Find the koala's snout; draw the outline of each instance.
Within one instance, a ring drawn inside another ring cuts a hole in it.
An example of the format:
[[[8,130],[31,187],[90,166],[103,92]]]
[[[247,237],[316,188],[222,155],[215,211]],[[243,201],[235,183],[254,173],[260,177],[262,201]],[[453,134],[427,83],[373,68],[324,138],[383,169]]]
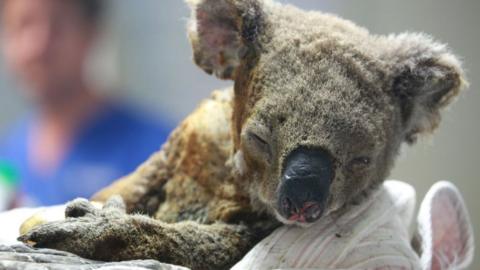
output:
[[[310,149],[302,147],[295,150],[289,154],[284,164],[282,179],[279,189],[279,194],[277,203],[279,212],[282,217],[292,222],[312,222],[318,219],[322,215],[329,192],[330,184],[334,175],[333,160],[327,151],[320,149]]]

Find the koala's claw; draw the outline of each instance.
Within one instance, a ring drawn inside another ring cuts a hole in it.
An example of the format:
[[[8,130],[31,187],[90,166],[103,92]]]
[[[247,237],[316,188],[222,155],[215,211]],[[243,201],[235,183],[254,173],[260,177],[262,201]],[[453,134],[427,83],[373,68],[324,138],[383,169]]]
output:
[[[70,234],[76,230],[68,220],[64,221],[53,222],[41,225],[33,229],[27,233],[18,237],[18,240],[25,243],[30,246],[41,248],[42,247],[56,248],[55,244],[69,237],[69,233]]]

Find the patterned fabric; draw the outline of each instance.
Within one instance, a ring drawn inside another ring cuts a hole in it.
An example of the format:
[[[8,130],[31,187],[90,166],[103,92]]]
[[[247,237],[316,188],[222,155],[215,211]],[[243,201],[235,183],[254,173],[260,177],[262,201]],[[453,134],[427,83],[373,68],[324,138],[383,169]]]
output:
[[[336,220],[326,218],[320,220],[307,229],[303,228],[283,226],[255,246],[238,264],[233,267],[234,270],[259,269],[414,269],[421,269],[419,259],[417,255],[410,246],[410,236],[408,232],[408,228],[412,221],[413,212],[415,203],[415,191],[410,185],[396,181],[387,181],[376,193],[363,203],[355,206]]]

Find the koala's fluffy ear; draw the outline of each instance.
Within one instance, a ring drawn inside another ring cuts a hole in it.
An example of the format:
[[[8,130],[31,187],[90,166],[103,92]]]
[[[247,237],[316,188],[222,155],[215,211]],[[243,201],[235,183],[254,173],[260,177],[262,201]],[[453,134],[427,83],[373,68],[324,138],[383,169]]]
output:
[[[448,105],[459,92],[467,84],[459,60],[449,52],[445,45],[437,43],[427,36],[422,34],[412,34],[408,33],[395,36],[388,36],[387,41],[388,51],[386,60],[391,64],[393,79],[393,90],[399,101],[401,106],[403,122],[405,127],[405,140],[410,143],[415,142],[417,135],[423,133],[432,131],[438,126],[440,119],[440,109]]]
[[[258,36],[263,26],[264,17],[261,0],[187,0],[192,10],[192,17],[189,24],[189,36],[194,52],[194,59],[197,65],[210,74],[214,74],[221,79],[235,79],[236,68],[240,65],[242,60],[251,52],[256,50],[259,45],[258,40]]]
[[[454,269],[465,269],[469,266],[473,259],[474,251],[474,237],[469,215],[464,202],[462,196],[456,187],[451,182],[442,181],[433,185],[426,195],[421,205],[418,216],[417,236],[420,241],[420,245],[422,269],[429,270]]]

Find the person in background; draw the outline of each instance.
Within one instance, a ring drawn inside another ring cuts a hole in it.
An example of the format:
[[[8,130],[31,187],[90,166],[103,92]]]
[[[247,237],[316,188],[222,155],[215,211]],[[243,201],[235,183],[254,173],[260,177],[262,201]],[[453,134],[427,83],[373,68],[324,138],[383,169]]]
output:
[[[32,105],[32,111],[22,120],[13,125],[4,137],[0,137],[0,162],[15,172],[7,175],[16,175],[18,179],[16,205],[47,205],[60,204],[77,197],[87,197],[118,178],[131,172],[161,146],[170,132],[170,126],[164,122],[151,118],[120,101],[110,97],[102,96],[86,78],[84,70],[86,60],[97,37],[104,9],[105,0],[0,0],[1,10],[1,40],[4,56],[7,66],[22,86],[22,93]],[[10,179],[8,183],[16,182]]]

